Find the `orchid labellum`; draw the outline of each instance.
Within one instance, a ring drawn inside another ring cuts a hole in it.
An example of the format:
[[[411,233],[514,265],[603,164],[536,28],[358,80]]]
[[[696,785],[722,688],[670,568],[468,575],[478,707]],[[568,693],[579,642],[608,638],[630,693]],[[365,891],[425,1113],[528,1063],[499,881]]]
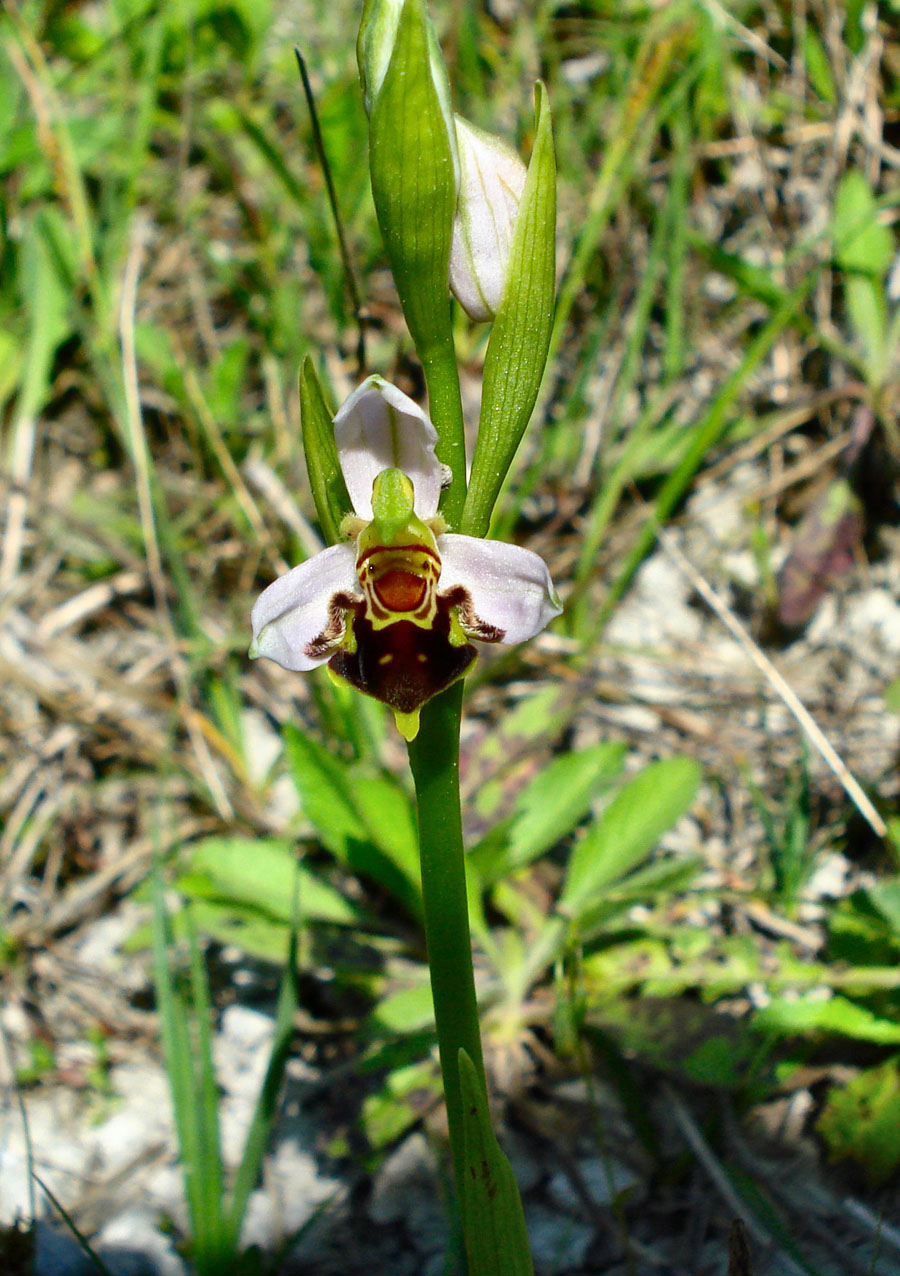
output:
[[[263,592],[252,610],[252,656],[264,656],[291,670],[306,671],[327,663],[331,674],[391,707],[401,733],[409,740],[416,737],[420,707],[469,671],[478,655],[470,640],[514,644],[535,636],[561,609],[545,564],[535,553],[517,546],[446,532],[437,510],[445,470],[434,453],[438,435],[425,413],[407,396],[378,376],[371,376],[347,400],[334,418],[335,442],[353,510],[340,529],[349,539],[326,549],[278,579]]]

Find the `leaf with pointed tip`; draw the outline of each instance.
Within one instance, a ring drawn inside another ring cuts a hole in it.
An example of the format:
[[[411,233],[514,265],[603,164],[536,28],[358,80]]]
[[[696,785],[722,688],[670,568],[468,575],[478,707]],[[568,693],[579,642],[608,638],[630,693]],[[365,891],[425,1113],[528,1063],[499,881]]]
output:
[[[465,1050],[460,1049],[458,1057],[465,1146],[463,1226],[470,1276],[533,1276],[533,1267],[521,1199],[510,1162],[498,1144],[491,1124],[485,1092],[473,1062]]]
[[[429,40],[427,15],[422,0],[406,0],[399,20],[391,58],[372,109],[370,119],[370,168],[376,213],[406,321],[422,363],[427,363],[436,350],[452,344],[449,291],[449,261],[456,196],[456,180],[453,155],[452,116],[436,85],[432,65],[433,43]]]
[[[299,382],[302,436],[310,485],[321,527],[328,542],[333,545],[341,540],[340,525],[342,518],[353,509],[342,474],[334,437],[333,419],[334,413],[325,398],[312,360],[306,355],[302,365]]]
[[[675,757],[651,763],[622,789],[574,849],[570,858],[559,909],[566,914],[577,917],[600,897],[601,892],[638,865],[650,851],[663,833],[686,812],[694,798],[702,773],[696,761],[685,757]]]
[[[536,127],[533,149],[512,241],[505,290],[494,322],[485,360],[480,421],[462,527],[466,535],[485,536],[493,507],[532,412],[543,376],[552,327],[555,291],[556,170],[550,109],[545,88],[539,81],[535,91]]]

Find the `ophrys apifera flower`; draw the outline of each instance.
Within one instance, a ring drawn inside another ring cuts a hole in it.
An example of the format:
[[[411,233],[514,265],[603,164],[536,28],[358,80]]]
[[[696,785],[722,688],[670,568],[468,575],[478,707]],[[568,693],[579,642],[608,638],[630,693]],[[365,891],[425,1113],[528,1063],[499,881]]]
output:
[[[434,452],[438,436],[428,417],[409,397],[376,375],[357,388],[334,417],[335,442],[353,512],[344,519],[341,529],[348,539],[324,550],[271,584],[253,607],[251,656],[266,656],[288,669],[306,671],[326,663],[331,673],[392,708],[399,730],[408,740],[416,737],[420,706],[470,671],[477,655],[471,641],[514,644],[533,637],[562,611],[546,567],[538,555],[519,546],[447,532],[437,508],[445,473]]]

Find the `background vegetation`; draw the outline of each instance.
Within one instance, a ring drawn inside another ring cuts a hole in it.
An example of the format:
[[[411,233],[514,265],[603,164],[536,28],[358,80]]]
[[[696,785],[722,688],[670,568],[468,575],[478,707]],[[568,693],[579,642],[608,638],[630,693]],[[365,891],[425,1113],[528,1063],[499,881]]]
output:
[[[881,1199],[900,1162],[900,881],[894,824],[897,689],[896,418],[900,315],[896,251],[900,45],[891,4],[674,0],[664,3],[434,2],[460,113],[528,149],[533,79],[549,84],[561,175],[560,290],[550,376],[494,529],[544,554],[566,603],[565,617],[527,650],[485,656],[470,684],[464,754],[476,939],[483,982],[489,1067],[514,1119],[535,1122],[535,1093],[559,1075],[611,1077],[654,1174],[686,1173],[640,1100],[641,1086],[667,1086],[684,1148],[734,1194],[761,1237],[818,1271],[809,1202],[744,1149],[752,1123],[839,1163],[837,1183],[867,1192],[874,1245]],[[157,858],[213,957],[229,944],[263,962],[282,962],[293,912],[298,845],[301,990],[294,1046],[364,1076],[329,1152],[373,1159],[419,1119],[435,1091],[410,792],[401,749],[380,708],[328,683],[246,661],[249,606],[261,587],[320,544],[302,463],[296,373],[309,353],[339,402],[358,380],[358,335],[292,48],[306,57],[363,306],[367,368],[422,392],[374,225],[353,46],[358,5],[274,0],[116,0],[94,5],[9,1],[0,20],[0,410],[3,432],[0,664],[0,881],[4,999],[25,1008],[21,1084],[58,1085],[57,1049],[72,1038],[102,1041],[105,1053],[134,1030],[134,990],[102,988],[71,960],[72,944],[123,898],[143,899]],[[465,400],[474,420],[485,332],[456,315]],[[149,971],[149,924],[132,937],[132,961]],[[171,947],[188,932],[183,909],[171,917]],[[789,701],[792,686],[815,717],[813,728]],[[234,996],[213,965],[215,995]]]

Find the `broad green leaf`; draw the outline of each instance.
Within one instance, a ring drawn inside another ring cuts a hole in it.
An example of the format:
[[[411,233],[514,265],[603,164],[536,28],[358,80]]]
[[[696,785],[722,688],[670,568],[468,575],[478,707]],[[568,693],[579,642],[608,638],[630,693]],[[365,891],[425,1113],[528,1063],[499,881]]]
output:
[[[776,998],[755,1014],[754,1022],[763,1029],[775,1036],[797,1036],[812,1033],[823,1033],[886,1045],[900,1043],[900,1023],[883,1018],[862,1006],[840,996],[834,996],[826,1000],[790,1000],[786,998]]]
[[[466,1052],[460,1048],[458,1057],[465,1147],[463,1227],[470,1276],[533,1276],[533,1267],[521,1199],[510,1162],[500,1147],[492,1127],[484,1088],[474,1065]]]
[[[367,832],[351,798],[348,766],[330,753],[307,734],[289,726],[285,733],[286,752],[291,768],[291,774],[298,791],[305,816],[310,820],[323,844],[344,864],[349,864],[351,844],[366,840]]]
[[[334,436],[333,411],[326,401],[312,361],[307,355],[303,362],[299,381],[302,437],[310,485],[321,527],[327,541],[332,545],[341,541],[340,526],[341,520],[352,508],[340,467]]]
[[[187,847],[183,862],[189,874],[180,879],[179,886],[222,902],[230,900],[248,905],[283,922],[291,921],[295,881],[299,895],[299,912],[302,919],[347,924],[358,922],[360,914],[340,893],[296,862],[296,852],[289,843],[276,840],[235,837],[213,837]]]
[[[305,733],[290,728],[285,735],[287,753],[304,812],[324,844],[342,864],[377,881],[417,919],[421,914],[417,843],[411,805],[404,791],[386,777],[378,777],[340,761]]]
[[[283,920],[275,919],[251,906],[234,901],[223,902],[205,897],[204,887],[197,878],[199,889],[195,891],[190,882],[183,885],[179,881],[179,888],[190,900],[192,919],[198,930],[224,946],[232,945],[258,960],[278,965],[283,962],[288,923]],[[178,940],[186,939],[183,914],[179,913],[172,918],[172,933]],[[129,947],[139,950],[145,946],[147,936],[139,930],[129,939]]]
[[[353,782],[353,792],[356,806],[365,825],[397,872],[381,879],[412,916],[420,917],[422,908],[419,852],[415,814],[412,802],[398,784],[384,776],[370,776],[356,775]]]
[[[894,1173],[900,1164],[900,1062],[893,1058],[876,1067],[866,1069],[848,1083],[831,1089],[817,1124],[817,1129],[827,1144],[833,1159],[851,1159],[862,1167],[871,1186],[880,1186]]]
[[[413,986],[405,987],[381,999],[370,1016],[373,1024],[381,1033],[406,1034],[434,1027],[434,1015],[432,995],[427,970],[423,967],[421,981]]]
[[[876,203],[865,176],[859,170],[850,170],[844,174],[836,194],[832,230],[837,264],[844,270],[859,272],[881,279],[889,267],[895,252],[894,238],[889,229],[878,222]]]
[[[894,877],[878,881],[866,891],[868,898],[881,915],[890,925],[896,934],[900,937],[900,877]]]
[[[440,1098],[441,1088],[439,1073],[433,1061],[425,1060],[394,1069],[388,1076],[381,1090],[366,1097],[363,1103],[361,1122],[371,1148],[378,1149],[396,1140],[423,1116]]]
[[[478,755],[485,760],[500,761],[521,750],[531,742],[542,739],[548,742],[570,718],[572,712],[570,704],[557,686],[551,683],[519,701],[509,712],[504,714],[484,737],[479,746]]]
[[[505,291],[493,325],[485,359],[480,420],[462,526],[463,533],[484,537],[489,527],[492,509],[531,415],[544,372],[552,327],[555,291],[556,170],[550,110],[545,88],[538,82],[535,93],[536,124],[534,146],[511,245]]]
[[[559,910],[578,917],[608,887],[636,867],[653,848],[659,837],[687,811],[693,800],[703,772],[697,763],[689,758],[677,757],[652,763],[622,789],[574,849],[570,858]]]
[[[572,831],[588,812],[593,802],[621,772],[625,756],[625,746],[617,742],[607,742],[576,753],[564,754],[552,761],[527,787],[516,803],[511,819],[503,823],[498,835],[492,831],[472,852],[470,856],[486,885],[527,864],[547,851]]]

